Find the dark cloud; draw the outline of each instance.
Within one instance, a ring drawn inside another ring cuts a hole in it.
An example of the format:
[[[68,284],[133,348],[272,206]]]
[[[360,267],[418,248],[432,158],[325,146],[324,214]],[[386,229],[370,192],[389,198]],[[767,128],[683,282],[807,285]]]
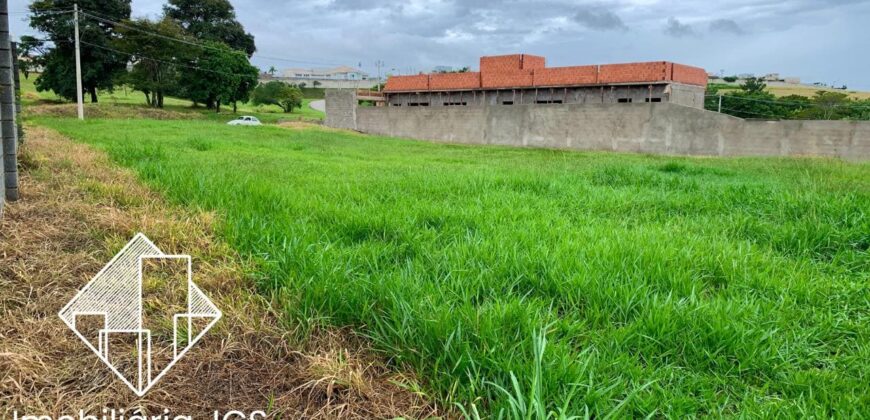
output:
[[[666,34],[675,37],[684,37],[689,36],[694,34],[694,31],[690,25],[681,23],[679,20],[674,17],[669,17],[664,31]]]
[[[613,12],[608,10],[600,10],[584,9],[577,12],[574,16],[574,20],[587,28],[595,30],[627,30],[628,28],[624,23],[620,17]]]
[[[724,68],[728,73],[775,72],[812,81],[844,80],[851,87],[870,89],[870,55],[853,53],[865,49],[866,22],[870,21],[870,0],[722,0],[714,2],[699,0],[670,1],[656,0],[455,0],[232,0],[240,21],[256,38],[258,53],[253,60],[257,66],[295,67],[322,63],[362,64],[365,71],[376,72],[375,60],[387,62],[387,71],[414,72],[440,65],[476,66],[480,55],[522,52],[546,55],[550,64],[563,65],[651,60],[675,60],[717,71]],[[21,14],[32,0],[9,0],[9,11],[17,12],[10,21],[14,37],[32,33]],[[158,17],[166,0],[131,0],[135,16]],[[751,33],[756,43],[733,43],[733,36]],[[281,57],[292,61],[271,60],[266,57]],[[832,61],[844,64],[831,67]]]
[[[743,35],[745,32],[741,26],[735,21],[731,19],[718,19],[711,22],[708,29],[712,32],[725,33],[737,35]]]

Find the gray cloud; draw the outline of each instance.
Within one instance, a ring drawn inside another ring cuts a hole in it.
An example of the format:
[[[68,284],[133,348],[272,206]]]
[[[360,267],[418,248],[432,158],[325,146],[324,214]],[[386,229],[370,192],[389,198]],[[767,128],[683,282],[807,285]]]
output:
[[[690,25],[681,23],[679,20],[674,17],[669,17],[666,25],[664,31],[666,34],[675,37],[685,37],[694,34],[694,31]]]
[[[870,90],[870,56],[853,53],[865,49],[866,22],[870,21],[870,0],[724,0],[713,2],[698,0],[671,1],[657,0],[509,0],[304,0],[285,1],[265,0],[233,0],[240,21],[256,38],[258,53],[252,61],[262,68],[333,64],[362,65],[364,70],[374,73],[376,59],[385,61],[389,72],[416,72],[440,65],[476,67],[480,55],[522,52],[545,55],[551,65],[574,65],[654,60],[672,60],[730,74],[776,72],[810,81],[839,81],[852,87]],[[9,0],[13,36],[32,33],[23,20],[30,0]],[[134,15],[156,17],[167,0],[132,0]],[[752,32],[754,43],[733,43],[733,34]],[[673,36],[682,37],[680,42],[673,42]]]
[[[746,33],[741,26],[735,21],[731,19],[718,19],[711,22],[708,29],[712,32],[727,33],[737,35],[742,35]]]
[[[627,30],[628,28],[624,23],[620,17],[613,12],[608,10],[602,10],[582,9],[575,14],[573,18],[575,21],[590,29],[597,30]]]

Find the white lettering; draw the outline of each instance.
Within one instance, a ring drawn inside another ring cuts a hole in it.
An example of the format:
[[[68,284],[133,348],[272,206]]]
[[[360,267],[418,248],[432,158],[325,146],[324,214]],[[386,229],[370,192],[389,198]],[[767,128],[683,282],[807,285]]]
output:
[[[245,414],[239,411],[234,410],[227,413],[223,416],[223,420],[231,420],[234,418],[230,416],[235,416],[235,418],[244,420],[246,418]]]

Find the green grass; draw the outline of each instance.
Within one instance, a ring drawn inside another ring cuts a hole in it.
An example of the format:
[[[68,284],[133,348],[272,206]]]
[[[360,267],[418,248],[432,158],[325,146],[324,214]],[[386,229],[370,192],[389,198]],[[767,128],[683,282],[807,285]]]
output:
[[[257,274],[263,292],[276,295],[283,309],[303,326],[330,325],[353,326],[397,365],[415,372],[435,398],[460,404],[464,413],[536,418],[563,413],[585,416],[639,416],[856,417],[870,412],[870,223],[870,165],[818,159],[700,159],[435,144],[317,130],[298,131],[269,127],[229,127],[209,121],[164,121],[35,119],[78,140],[97,146],[178,204],[217,211],[223,222],[220,234],[245,256],[259,261]]]
[[[249,104],[238,104],[238,112],[233,114],[231,106],[222,106],[220,114],[201,106],[196,108],[192,107],[192,102],[188,100],[170,97],[165,97],[164,104],[166,110],[182,112],[197,112],[209,120],[226,122],[242,115],[252,115],[258,117],[263,123],[276,123],[284,121],[320,121],[324,119],[325,114],[310,107],[310,103],[317,98],[304,98],[302,108],[294,109],[292,113],[284,113],[280,107],[272,105],[266,106],[256,106]],[[146,107],[145,97],[143,93],[120,86],[112,92],[99,92],[97,106],[105,107],[132,106]],[[33,73],[28,80],[21,75],[21,89],[24,94],[22,98],[23,105],[30,106],[48,103],[65,103],[66,101],[51,92],[37,92],[33,82],[39,76]],[[86,96],[85,100],[88,104],[90,98]]]

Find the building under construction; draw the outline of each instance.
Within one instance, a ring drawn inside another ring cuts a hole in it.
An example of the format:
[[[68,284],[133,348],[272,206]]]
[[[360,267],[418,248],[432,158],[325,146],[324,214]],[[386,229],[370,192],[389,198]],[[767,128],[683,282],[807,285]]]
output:
[[[526,105],[547,104],[668,102],[691,107],[703,108],[707,77],[705,69],[664,61],[635,63],[557,67],[547,67],[545,57],[524,54],[481,57],[479,72],[452,73],[439,73],[389,77],[384,91],[386,104],[393,107],[412,106]]]

